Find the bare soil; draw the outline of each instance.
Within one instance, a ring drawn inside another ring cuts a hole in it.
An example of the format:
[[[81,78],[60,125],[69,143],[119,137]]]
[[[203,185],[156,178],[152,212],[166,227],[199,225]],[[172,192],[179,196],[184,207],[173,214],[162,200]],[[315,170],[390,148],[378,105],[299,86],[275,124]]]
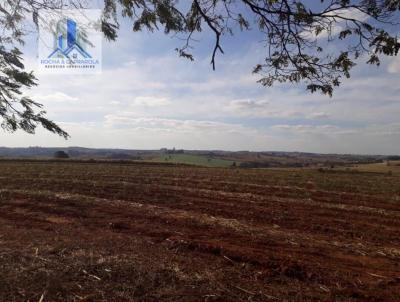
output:
[[[0,301],[393,301],[400,302],[400,176],[344,172],[293,171],[227,169],[137,164],[119,164],[52,162],[7,162],[0,162]]]

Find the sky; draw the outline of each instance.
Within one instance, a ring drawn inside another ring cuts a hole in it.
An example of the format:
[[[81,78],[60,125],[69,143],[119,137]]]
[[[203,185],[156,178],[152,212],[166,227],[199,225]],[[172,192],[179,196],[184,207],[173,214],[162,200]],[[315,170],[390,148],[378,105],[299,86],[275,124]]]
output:
[[[54,120],[70,134],[71,138],[67,140],[38,128],[35,136],[18,131],[14,133],[0,132],[0,146],[25,147],[31,146],[56,147],[76,146],[102,148],[149,149],[169,148],[268,151],[297,151],[327,153],[386,154],[400,154],[400,57],[386,58],[380,67],[366,65],[361,61],[353,71],[351,79],[345,80],[340,88],[336,89],[332,98],[317,93],[312,95],[301,86],[290,84],[281,84],[266,88],[257,83],[259,77],[251,74],[253,66],[262,61],[265,50],[260,36],[255,32],[240,33],[233,37],[223,37],[222,42],[225,54],[217,56],[217,69],[213,72],[210,61],[214,38],[208,31],[198,35],[194,44],[195,61],[191,62],[178,57],[174,49],[183,43],[178,37],[167,36],[160,32],[131,32],[131,21],[123,19],[117,42],[102,41],[103,67],[101,74],[63,75],[36,74],[40,84],[26,93],[44,105],[50,119]],[[26,66],[33,71],[37,70],[37,39],[33,33],[27,40],[24,56]]]

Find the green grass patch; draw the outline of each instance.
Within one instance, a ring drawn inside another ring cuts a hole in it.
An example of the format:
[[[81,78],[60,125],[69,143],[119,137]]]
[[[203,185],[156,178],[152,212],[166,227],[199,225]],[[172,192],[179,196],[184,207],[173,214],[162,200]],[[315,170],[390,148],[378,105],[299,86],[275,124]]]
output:
[[[339,167],[335,168],[335,170],[339,170],[356,171],[361,172],[382,173],[387,173],[400,174],[400,162],[398,161],[390,161],[389,163],[387,162],[380,163],[358,164],[354,165],[345,167]]]

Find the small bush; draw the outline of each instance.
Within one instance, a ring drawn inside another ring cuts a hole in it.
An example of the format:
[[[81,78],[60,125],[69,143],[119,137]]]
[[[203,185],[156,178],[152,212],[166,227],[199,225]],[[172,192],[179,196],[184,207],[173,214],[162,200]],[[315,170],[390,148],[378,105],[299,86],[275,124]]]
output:
[[[54,153],[54,158],[59,159],[65,159],[69,158],[69,156],[66,152],[62,151],[58,151]]]

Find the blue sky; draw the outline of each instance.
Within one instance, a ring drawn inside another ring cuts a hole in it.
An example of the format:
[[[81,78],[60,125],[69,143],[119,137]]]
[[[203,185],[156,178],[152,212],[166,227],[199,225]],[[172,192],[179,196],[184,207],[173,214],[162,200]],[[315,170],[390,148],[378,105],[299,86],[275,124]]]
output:
[[[103,41],[103,72],[99,75],[38,75],[40,85],[29,91],[29,95],[44,104],[50,118],[56,121],[70,133],[71,137],[68,141],[39,129],[36,135],[30,135],[19,132],[12,134],[1,132],[1,146],[72,146],[147,149],[170,148],[244,150],[277,150],[333,153],[400,154],[400,101],[399,96],[400,58],[387,58],[379,68],[360,63],[354,70],[351,79],[344,82],[331,98],[318,94],[310,94],[301,86],[282,84],[267,89],[256,82],[258,78],[250,73],[254,65],[262,60],[264,51],[260,36],[254,32],[223,38],[224,55],[218,55],[217,70],[213,72],[209,62],[214,38],[207,31],[196,37],[194,62],[179,58],[174,50],[183,41],[160,33],[132,33],[130,21],[124,20],[116,42]],[[25,63],[31,69],[36,70],[37,42],[33,34],[25,47]]]

